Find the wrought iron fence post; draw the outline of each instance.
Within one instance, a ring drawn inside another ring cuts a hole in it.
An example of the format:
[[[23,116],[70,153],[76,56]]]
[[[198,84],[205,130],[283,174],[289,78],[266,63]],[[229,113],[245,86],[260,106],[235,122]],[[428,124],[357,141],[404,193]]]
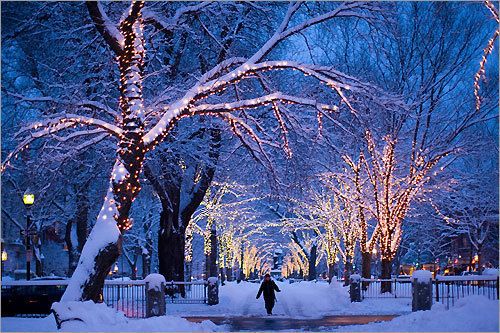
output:
[[[349,278],[349,282],[350,288],[349,293],[350,291],[350,298],[351,302],[361,302],[361,276],[358,274],[351,274]]]
[[[432,274],[430,271],[418,270],[413,273],[412,278],[412,311],[430,310],[432,306]]]
[[[439,302],[439,280],[436,278],[434,282],[435,284],[435,290],[436,298],[436,302]]]
[[[146,277],[145,281],[146,285],[146,317],[158,316],[162,316],[166,314],[165,290],[166,284],[165,280],[163,276],[159,274],[151,274]]]
[[[219,303],[219,296],[218,294],[219,290],[218,285],[218,281],[217,277],[210,277],[208,280],[208,305],[215,305]]]

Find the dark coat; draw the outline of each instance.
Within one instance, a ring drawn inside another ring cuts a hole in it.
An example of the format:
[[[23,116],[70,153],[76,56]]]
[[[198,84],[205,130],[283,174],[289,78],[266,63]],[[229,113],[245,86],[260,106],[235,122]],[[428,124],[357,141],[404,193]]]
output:
[[[267,281],[263,281],[256,297],[258,299],[263,292],[265,302],[273,302],[273,304],[275,299],[276,299],[275,295],[275,291],[280,292],[280,290],[277,286],[274,281],[271,280]]]

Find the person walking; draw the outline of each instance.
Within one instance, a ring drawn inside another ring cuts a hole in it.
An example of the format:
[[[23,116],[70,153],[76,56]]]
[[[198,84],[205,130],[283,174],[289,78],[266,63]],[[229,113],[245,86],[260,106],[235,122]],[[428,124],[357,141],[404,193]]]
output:
[[[257,295],[255,299],[259,299],[262,292],[264,296],[265,306],[268,315],[272,315],[272,310],[274,306],[276,300],[275,291],[280,292],[280,290],[273,280],[271,280],[271,278],[270,274],[266,274],[264,280],[261,285]]]

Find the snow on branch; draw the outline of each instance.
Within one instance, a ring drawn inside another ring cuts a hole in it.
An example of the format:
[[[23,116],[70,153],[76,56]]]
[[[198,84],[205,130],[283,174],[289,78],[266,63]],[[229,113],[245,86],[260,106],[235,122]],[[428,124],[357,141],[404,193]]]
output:
[[[280,92],[276,92],[274,93],[256,98],[237,101],[229,103],[207,104],[203,104],[198,106],[192,107],[190,111],[197,114],[221,112],[232,112],[245,109],[258,107],[271,104],[274,102],[279,102],[287,104],[298,104],[312,107],[320,111],[338,111],[338,106],[319,103],[316,100],[298,97],[296,96],[286,95]]]
[[[494,32],[492,37],[488,41],[487,45],[484,49],[482,59],[481,59],[479,68],[474,77],[474,94],[476,99],[476,103],[475,107],[478,114],[481,106],[481,98],[479,94],[480,87],[479,82],[485,75],[485,67],[488,57],[493,50],[494,45],[496,40],[499,36],[500,32],[500,28],[498,26],[500,20],[498,12],[492,3],[488,0],[485,1],[485,6],[489,9],[497,23],[497,27]]]
[[[144,143],[151,146],[153,142],[159,143],[167,133],[167,129],[172,126],[171,122],[178,120],[183,117],[195,114],[201,112],[205,113],[210,112],[229,112],[233,108],[241,109],[260,106],[275,101],[282,100],[287,103],[299,104],[312,106],[321,111],[337,111],[339,107],[320,104],[313,100],[285,95],[281,98],[277,95],[273,94],[267,96],[260,99],[247,100],[231,103],[221,103],[223,104],[193,106],[194,103],[209,96],[222,91],[232,84],[238,83],[242,79],[253,75],[259,72],[283,69],[290,69],[299,71],[308,76],[312,76],[334,89],[341,99],[353,112],[354,110],[347,99],[343,94],[342,89],[349,90],[350,86],[325,75],[327,69],[323,67],[321,69],[322,73],[315,70],[314,66],[304,65],[296,62],[282,61],[269,61],[251,65],[247,62],[243,64],[226,74],[222,76],[204,83],[200,82],[188,91],[183,98],[166,107],[163,115],[159,122],[144,135]],[[222,68],[237,61],[233,58],[233,62],[218,65],[207,77],[214,75],[222,70]]]
[[[183,7],[176,10],[175,14],[170,18],[166,20],[161,19],[157,14],[152,11],[146,9],[141,12],[146,23],[150,23],[154,25],[158,30],[165,32],[172,32],[180,23],[183,16],[193,15],[193,14],[197,13],[206,7],[216,2],[212,1],[204,1],[197,4]]]
[[[21,129],[16,135],[16,137],[23,135],[27,131],[29,134],[7,157],[2,163],[1,172],[5,171],[6,167],[10,165],[10,161],[13,157],[17,158],[18,154],[24,150],[29,148],[29,145],[36,140],[51,135],[55,134],[64,130],[73,128],[79,125],[91,126],[96,127],[117,138],[121,138],[122,131],[119,127],[101,120],[94,118],[78,115],[70,115],[48,119],[42,122],[37,122]],[[74,137],[79,136],[97,134],[91,130],[84,130],[73,133]],[[35,133],[31,131],[35,129]]]
[[[98,31],[103,37],[106,42],[110,47],[116,54],[121,54],[123,50],[124,38],[117,27],[111,21],[102,7],[99,1],[86,1],[87,8],[92,19],[93,20]]]

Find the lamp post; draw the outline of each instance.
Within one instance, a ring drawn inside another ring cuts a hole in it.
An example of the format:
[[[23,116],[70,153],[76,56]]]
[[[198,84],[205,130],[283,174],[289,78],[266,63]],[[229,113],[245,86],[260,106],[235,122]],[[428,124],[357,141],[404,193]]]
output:
[[[31,242],[31,233],[32,235],[31,226],[31,214],[30,209],[34,203],[35,199],[35,196],[28,188],[23,195],[23,202],[27,210],[27,221],[26,228],[24,232],[24,236],[26,237],[26,280],[30,280],[31,270],[30,272],[31,259],[32,255]]]
[[[4,273],[4,262],[8,260],[8,255],[5,249],[4,250],[2,245],[1,260],[1,274],[0,278],[2,278]],[[2,244],[3,246],[3,243]]]

